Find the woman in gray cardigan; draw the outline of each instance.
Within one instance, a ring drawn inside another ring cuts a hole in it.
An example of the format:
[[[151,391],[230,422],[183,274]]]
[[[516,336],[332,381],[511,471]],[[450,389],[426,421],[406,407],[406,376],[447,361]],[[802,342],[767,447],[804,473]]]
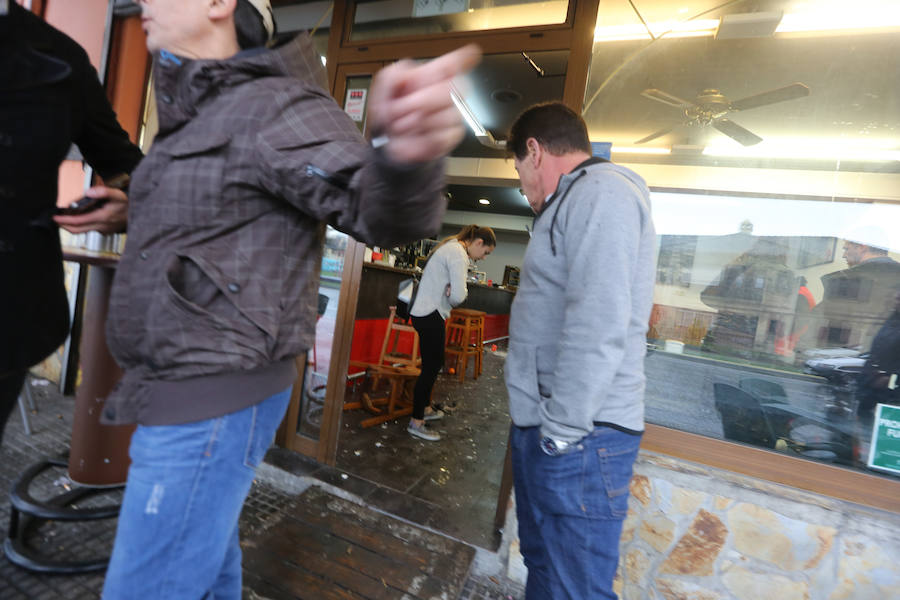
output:
[[[496,237],[492,229],[469,224],[457,234],[442,241],[430,254],[419,285],[415,300],[410,311],[412,323],[419,336],[422,361],[421,372],[415,384],[413,414],[407,430],[410,434],[428,441],[438,441],[440,436],[426,428],[425,422],[442,418],[443,412],[430,406],[431,393],[438,374],[444,363],[445,319],[449,316],[451,308],[460,304],[465,300],[467,293],[466,279],[469,259],[476,261],[488,256],[496,246]]]

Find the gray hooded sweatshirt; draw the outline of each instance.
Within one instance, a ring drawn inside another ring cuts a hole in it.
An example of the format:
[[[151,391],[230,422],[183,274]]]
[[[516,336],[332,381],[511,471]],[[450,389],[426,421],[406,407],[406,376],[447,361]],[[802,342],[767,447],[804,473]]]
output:
[[[648,190],[642,178],[630,170],[598,159],[589,159],[561,178],[556,190],[536,218],[533,233],[525,255],[520,284],[511,309],[509,351],[505,368],[512,420],[517,427],[541,426],[544,433],[562,441],[576,442],[592,431],[597,421],[639,431],[643,431],[644,362],[648,322],[652,306],[656,242]]]

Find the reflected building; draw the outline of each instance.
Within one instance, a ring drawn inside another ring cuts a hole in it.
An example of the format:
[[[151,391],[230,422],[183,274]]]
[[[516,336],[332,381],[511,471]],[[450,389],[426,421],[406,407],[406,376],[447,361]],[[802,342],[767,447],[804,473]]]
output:
[[[656,297],[648,337],[653,341],[679,340],[689,348],[769,363],[801,364],[814,349],[842,348],[861,353],[870,349],[874,336],[893,310],[894,288],[900,284],[900,264],[883,248],[850,241],[824,236],[755,236],[751,225],[745,221],[737,233],[717,236],[689,235],[662,235],[659,239]],[[839,247],[844,247],[843,258],[836,252]]]
[[[714,282],[707,286],[700,295],[703,303],[717,311],[711,327],[703,341],[702,349],[723,354],[735,354],[748,359],[761,354],[774,356],[777,342],[791,329],[794,317],[795,299],[799,285],[797,278],[787,264],[790,247],[789,239],[780,237],[755,237],[743,230],[738,236],[751,238],[752,246],[724,266]]]

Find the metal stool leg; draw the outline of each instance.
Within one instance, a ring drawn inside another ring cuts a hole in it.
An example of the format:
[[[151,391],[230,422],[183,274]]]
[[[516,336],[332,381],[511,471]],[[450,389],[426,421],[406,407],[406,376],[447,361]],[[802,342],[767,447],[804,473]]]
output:
[[[14,484],[10,494],[10,518],[7,536],[3,543],[3,549],[9,561],[21,567],[34,572],[67,574],[88,573],[106,570],[109,557],[98,557],[85,560],[60,560],[41,555],[26,543],[29,531],[47,521],[57,521],[72,522],[114,518],[119,514],[119,504],[93,507],[82,507],[78,504],[85,497],[110,491],[124,486],[115,486],[107,488],[92,488],[79,486],[46,500],[38,500],[31,496],[29,489],[32,481],[44,471],[51,468],[65,469],[68,465],[68,460],[57,458],[46,458],[28,467]]]
[[[23,394],[18,395],[18,403],[20,410],[22,418],[24,429],[26,435],[32,435],[32,431],[30,421],[30,419]],[[26,390],[27,388],[27,381],[26,383]]]
[[[29,410],[36,411],[36,407],[30,385],[27,376],[23,386],[24,393],[27,400]]]

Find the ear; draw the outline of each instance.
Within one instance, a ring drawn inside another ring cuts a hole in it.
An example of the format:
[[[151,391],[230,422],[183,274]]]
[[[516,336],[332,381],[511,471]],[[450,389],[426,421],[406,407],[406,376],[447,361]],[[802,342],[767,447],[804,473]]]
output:
[[[207,0],[208,6],[208,15],[211,21],[220,21],[232,17],[236,11],[237,0]]]
[[[528,153],[528,159],[532,161],[532,165],[535,167],[539,166],[543,157],[543,149],[536,138],[531,137],[526,140],[526,146]]]

